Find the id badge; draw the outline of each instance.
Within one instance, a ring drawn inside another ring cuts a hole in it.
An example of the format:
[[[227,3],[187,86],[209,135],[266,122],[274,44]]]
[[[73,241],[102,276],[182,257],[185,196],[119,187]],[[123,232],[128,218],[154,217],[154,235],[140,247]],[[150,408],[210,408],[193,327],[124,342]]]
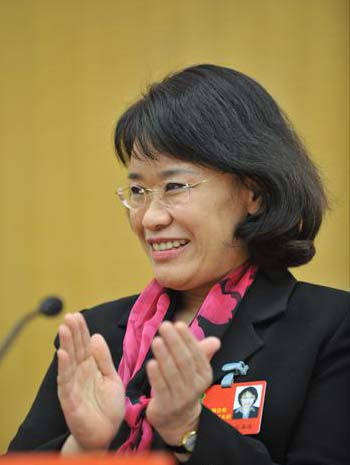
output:
[[[258,434],[260,430],[264,404],[266,387],[266,381],[249,381],[251,382],[235,383],[230,387],[223,387],[220,385],[213,385],[203,394],[202,404],[213,412],[220,418],[225,421],[239,431],[242,435],[251,435]]]

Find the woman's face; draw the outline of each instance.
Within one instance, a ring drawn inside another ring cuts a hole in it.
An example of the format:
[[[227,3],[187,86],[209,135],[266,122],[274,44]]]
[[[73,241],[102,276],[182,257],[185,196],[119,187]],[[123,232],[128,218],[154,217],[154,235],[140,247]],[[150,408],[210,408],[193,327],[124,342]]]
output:
[[[254,403],[256,399],[254,395],[251,392],[247,391],[241,396],[240,400],[242,407],[243,408],[247,409],[253,406]]]
[[[242,221],[253,207],[252,193],[230,174],[221,174],[214,170],[160,155],[157,160],[131,158],[129,166],[129,185],[156,188],[165,182],[168,189],[176,188],[178,184],[195,183],[203,180],[207,181],[190,190],[190,198],[187,203],[166,207],[160,203],[157,195],[142,208],[130,210],[130,220],[133,231],[138,237],[151,261],[155,277],[162,286],[178,290],[201,290],[205,292],[220,278],[247,260],[247,252],[243,243],[233,238],[233,233],[238,223]]]

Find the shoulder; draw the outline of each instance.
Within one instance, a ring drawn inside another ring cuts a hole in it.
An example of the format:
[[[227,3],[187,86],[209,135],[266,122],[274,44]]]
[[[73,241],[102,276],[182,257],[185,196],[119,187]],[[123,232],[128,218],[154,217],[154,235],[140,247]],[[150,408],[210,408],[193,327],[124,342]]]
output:
[[[129,314],[139,295],[133,295],[112,301],[103,303],[90,308],[81,310],[81,312],[85,319],[91,334],[97,333],[102,334],[107,341],[117,336],[118,329],[122,329],[122,335],[124,335],[125,330]],[[55,347],[58,348],[59,344],[59,339],[57,334],[54,343]]]
[[[346,304],[350,304],[350,293],[344,290],[334,288],[302,281],[297,281],[296,289],[304,298],[322,300],[324,299]]]
[[[138,298],[138,294],[137,295],[129,296],[116,300],[100,304],[89,309],[83,310],[82,313],[87,323],[91,333],[100,333],[104,335],[110,328],[121,327],[126,327],[127,320],[132,307]]]
[[[297,281],[292,297],[292,302],[296,303],[305,307],[312,307],[319,310],[328,309],[330,313],[336,314],[334,313],[344,314],[350,311],[350,293],[346,291],[324,286],[301,281]]]
[[[248,299],[253,321],[262,321],[278,319],[282,318],[286,325],[292,332],[297,330],[301,332],[306,331],[311,335],[316,333],[319,337],[322,333],[327,338],[331,336],[343,322],[347,326],[350,313],[350,294],[346,291],[296,280],[288,270],[272,271],[260,270],[252,287],[253,293]]]
[[[129,314],[139,295],[132,295],[112,301],[103,303],[90,308],[81,310],[81,312],[85,319],[91,334],[99,333],[99,334],[103,335],[107,342],[115,340],[119,340],[119,338],[124,336],[126,326]],[[59,345],[59,340],[57,335],[54,342],[56,349]]]
[[[277,294],[280,302],[286,301],[290,304],[296,304],[309,307],[314,307],[320,309],[331,306],[332,311],[343,313],[350,310],[350,292],[343,290],[297,280],[290,271],[286,270],[272,271],[262,270],[258,273],[256,281],[258,281],[261,295]]]
[[[336,331],[339,326],[349,324],[350,310],[350,293],[346,291],[329,287],[319,285],[306,282],[297,282],[289,302],[289,309],[299,316],[301,320],[305,324],[314,330],[321,328],[327,329],[329,336]]]

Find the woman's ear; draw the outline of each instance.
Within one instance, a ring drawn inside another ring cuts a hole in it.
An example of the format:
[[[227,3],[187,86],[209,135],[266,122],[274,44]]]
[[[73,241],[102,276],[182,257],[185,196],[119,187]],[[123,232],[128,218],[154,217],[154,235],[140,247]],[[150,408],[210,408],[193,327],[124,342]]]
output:
[[[256,182],[249,178],[247,178],[244,183],[246,190],[246,206],[248,215],[253,215],[257,213],[260,209],[262,205],[262,198],[261,191],[259,187]]]

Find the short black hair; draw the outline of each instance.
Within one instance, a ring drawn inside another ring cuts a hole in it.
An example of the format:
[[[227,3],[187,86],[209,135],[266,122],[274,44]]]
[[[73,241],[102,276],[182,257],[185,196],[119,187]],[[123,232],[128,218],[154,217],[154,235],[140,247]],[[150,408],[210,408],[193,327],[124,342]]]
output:
[[[279,269],[308,263],[315,254],[314,239],[320,227],[327,201],[320,177],[306,150],[286,116],[272,97],[259,83],[241,72],[229,68],[208,64],[201,64],[168,76],[164,80],[149,87],[146,93],[121,116],[115,129],[115,147],[117,156],[124,165],[128,164],[132,155],[156,159],[160,153],[185,161],[209,167],[223,172],[236,174],[242,182],[254,186],[255,194],[261,198],[261,207],[255,215],[250,215],[234,230],[234,236],[247,244],[250,262],[266,269]],[[135,144],[142,155],[134,153]]]
[[[249,386],[241,391],[238,397],[239,404],[242,405],[241,399],[243,395],[247,393],[248,392],[254,396],[255,398],[253,404],[255,403],[258,397],[258,393],[256,388],[252,386]]]

